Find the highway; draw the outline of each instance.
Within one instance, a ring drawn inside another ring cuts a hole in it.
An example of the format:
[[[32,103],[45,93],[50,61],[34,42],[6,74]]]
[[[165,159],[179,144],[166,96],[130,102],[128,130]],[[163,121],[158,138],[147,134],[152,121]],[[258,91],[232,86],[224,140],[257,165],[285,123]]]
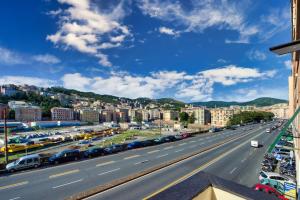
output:
[[[219,147],[193,157],[135,180],[106,191],[90,198],[95,199],[141,199],[171,183],[183,176],[200,167],[201,169],[222,177],[239,182],[250,186],[255,183],[257,176],[249,173],[257,173],[257,167],[261,162],[256,158],[261,158],[269,143],[275,138],[275,134],[266,134],[265,129],[268,125],[251,125],[249,126],[241,127],[236,130],[228,130],[216,133],[209,133],[200,135],[176,142],[123,152],[118,154],[47,168],[23,172],[15,174],[0,177],[0,185],[1,199],[63,199],[77,193],[127,176],[150,168],[191,153],[225,140],[231,138],[242,136],[241,138],[223,145]],[[250,148],[250,142],[251,138],[256,138],[264,143],[264,147],[259,149],[254,149]],[[211,164],[207,169],[204,165]]]

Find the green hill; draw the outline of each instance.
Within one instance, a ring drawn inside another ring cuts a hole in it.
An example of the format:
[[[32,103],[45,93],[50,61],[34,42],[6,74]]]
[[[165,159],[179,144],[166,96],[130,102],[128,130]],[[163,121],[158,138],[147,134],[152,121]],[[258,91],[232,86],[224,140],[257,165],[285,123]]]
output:
[[[190,103],[197,106],[205,106],[209,108],[218,107],[228,107],[233,105],[244,106],[255,106],[260,107],[265,106],[269,106],[280,103],[288,103],[288,101],[286,100],[279,99],[267,97],[261,97],[263,98],[258,98],[254,100],[246,102],[239,102],[231,101],[233,102],[217,101],[200,102],[196,102]]]

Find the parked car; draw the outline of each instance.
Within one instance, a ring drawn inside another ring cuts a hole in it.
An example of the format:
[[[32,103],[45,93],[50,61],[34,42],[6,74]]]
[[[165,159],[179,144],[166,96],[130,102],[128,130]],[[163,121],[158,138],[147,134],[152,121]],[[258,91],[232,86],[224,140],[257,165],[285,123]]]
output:
[[[126,145],[127,147],[124,146],[119,144],[115,144],[117,145],[112,145],[104,149],[107,153],[117,153],[123,151],[128,148],[127,143]]]
[[[35,155],[30,155],[22,157],[15,161],[6,165],[6,170],[11,173],[18,170],[32,168],[36,168],[40,166],[41,165],[40,156],[37,154],[33,154]]]
[[[283,196],[285,195],[283,195],[277,191],[277,190],[270,186],[261,184],[255,184],[253,187],[253,189],[257,191],[261,191],[267,193],[271,195],[273,195],[282,200],[289,200]]]
[[[295,184],[295,180],[292,178],[287,176],[281,175],[277,173],[271,172],[260,172],[260,176],[259,177],[260,183],[267,185],[274,185],[270,183],[272,183],[272,181],[276,181],[282,184],[284,184],[286,182],[291,184]]]
[[[183,139],[187,138],[192,136],[191,133],[185,132],[183,133],[181,133]]]
[[[175,138],[178,140],[184,139],[183,138],[183,136],[179,134],[174,136],[176,137]]]
[[[147,140],[141,141],[143,147],[151,146],[155,145],[155,143],[154,139],[149,139]]]
[[[55,154],[49,158],[49,163],[52,164],[57,164],[70,161],[75,161],[79,159],[80,159],[81,155],[80,156],[80,151],[76,149],[72,150],[65,150],[56,154]]]
[[[290,157],[290,153],[284,152],[277,152],[279,153],[274,153],[274,158],[275,156],[276,160],[282,160]]]
[[[177,140],[175,136],[174,135],[171,135],[163,137],[171,142],[176,141]]]
[[[89,158],[101,156],[105,155],[106,153],[104,149],[105,148],[95,147],[94,148],[90,148],[86,151],[84,153],[84,157]]]
[[[143,143],[140,141],[136,141],[132,142],[128,144],[127,145],[128,150],[129,149],[133,149],[143,147]]]

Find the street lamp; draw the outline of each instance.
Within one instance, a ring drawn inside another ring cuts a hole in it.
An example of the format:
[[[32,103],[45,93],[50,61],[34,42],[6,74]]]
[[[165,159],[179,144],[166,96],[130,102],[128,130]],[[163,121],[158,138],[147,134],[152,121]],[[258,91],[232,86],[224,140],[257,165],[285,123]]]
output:
[[[271,50],[272,52],[277,54],[278,55],[282,55],[295,52],[298,51],[300,51],[300,40],[295,40],[295,41],[288,43],[283,44],[275,46],[270,48],[270,52]]]

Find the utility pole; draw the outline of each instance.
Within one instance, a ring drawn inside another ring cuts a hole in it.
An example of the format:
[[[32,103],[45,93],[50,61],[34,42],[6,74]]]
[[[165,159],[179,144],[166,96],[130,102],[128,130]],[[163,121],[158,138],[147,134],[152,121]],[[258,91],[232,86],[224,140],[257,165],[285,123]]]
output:
[[[5,108],[4,111],[4,126],[5,142],[5,161],[7,165],[8,163],[8,140],[7,136],[8,138],[7,133],[7,108]]]

